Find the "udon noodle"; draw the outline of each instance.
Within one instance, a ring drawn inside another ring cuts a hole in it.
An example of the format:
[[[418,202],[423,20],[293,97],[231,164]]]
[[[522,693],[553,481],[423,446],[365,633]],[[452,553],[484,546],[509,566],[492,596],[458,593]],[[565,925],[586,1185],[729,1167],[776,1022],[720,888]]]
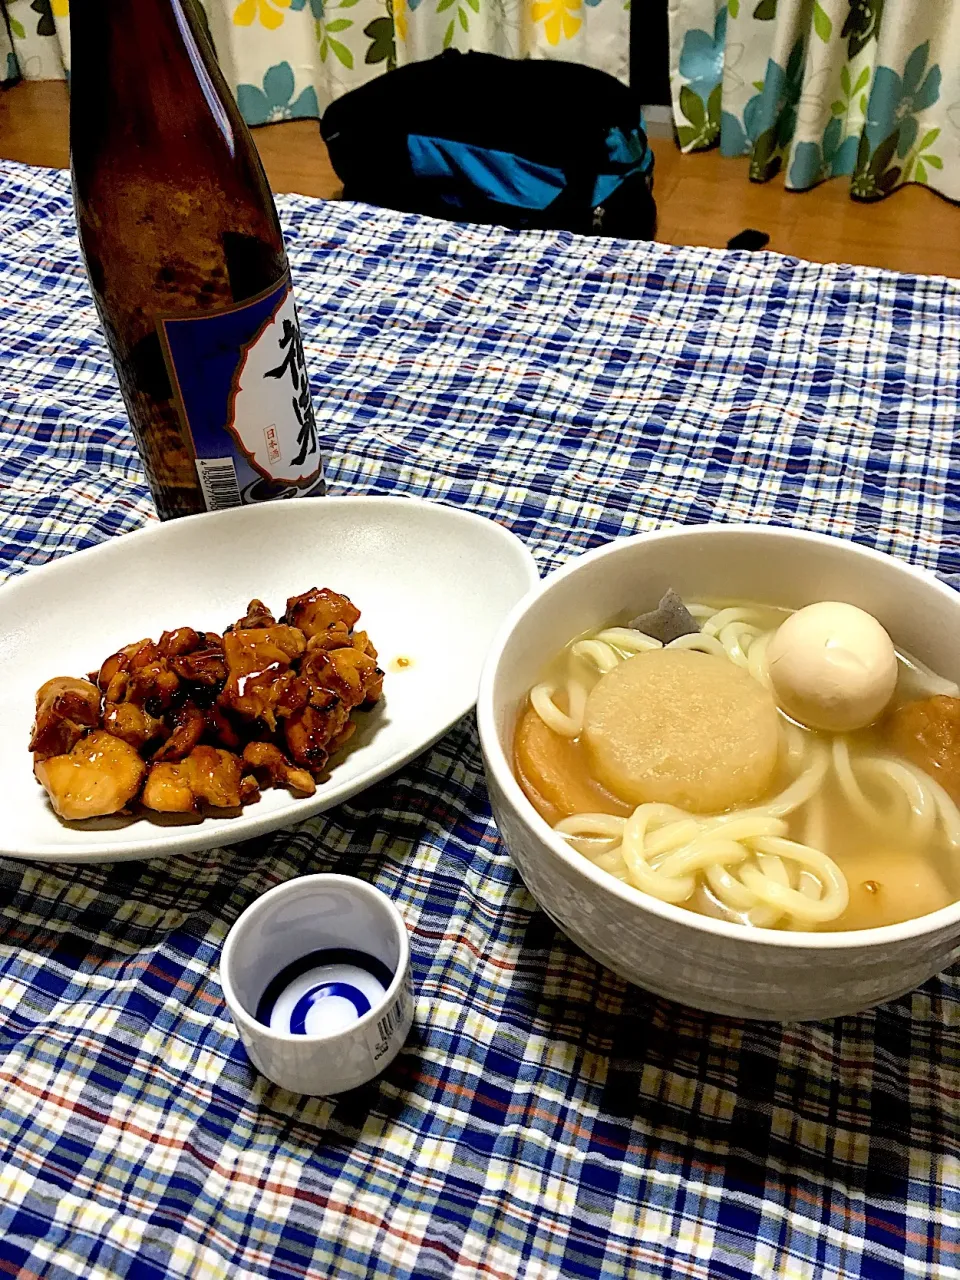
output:
[[[847,876],[826,850],[825,792],[841,797],[857,820],[883,836],[884,843],[918,850],[934,843],[952,852],[960,850],[960,811],[942,786],[913,763],[841,735],[822,735],[802,728],[781,713],[779,783],[772,797],[729,812],[701,815],[664,803],[640,803],[628,816],[580,811],[557,821],[554,828],[577,850],[609,874],[664,902],[686,905],[753,926],[806,930],[828,926],[844,914],[850,897]],[[577,640],[566,649],[556,679],[538,684],[530,693],[530,705],[547,727],[562,738],[575,739],[582,733],[589,694],[597,680],[634,655],[661,648],[659,641],[628,627],[612,626]],[[672,641],[668,648],[694,650],[724,658],[770,689],[767,647],[785,611],[746,606],[724,607],[686,603],[701,631]],[[901,673],[925,692],[957,694],[958,689],[909,660],[901,659]]]

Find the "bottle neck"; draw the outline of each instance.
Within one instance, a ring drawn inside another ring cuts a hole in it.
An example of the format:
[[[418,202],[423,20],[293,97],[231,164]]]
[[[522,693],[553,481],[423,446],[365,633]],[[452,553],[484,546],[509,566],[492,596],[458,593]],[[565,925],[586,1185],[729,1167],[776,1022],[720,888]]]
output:
[[[185,145],[226,150],[231,158],[236,151],[235,109],[209,43],[190,0],[73,0],[70,12],[71,54],[71,148],[76,172],[111,143],[140,156],[144,164],[168,164]]]

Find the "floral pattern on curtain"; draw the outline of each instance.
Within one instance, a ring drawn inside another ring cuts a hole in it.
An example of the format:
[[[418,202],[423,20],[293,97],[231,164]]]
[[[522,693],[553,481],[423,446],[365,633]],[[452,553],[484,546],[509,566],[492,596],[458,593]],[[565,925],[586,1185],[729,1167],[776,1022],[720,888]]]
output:
[[[446,48],[477,49],[515,57],[546,57],[573,60],[596,66],[626,81],[628,77],[630,0],[202,0],[221,67],[249,124],[319,115],[331,100],[393,66],[435,56]],[[61,78],[69,71],[68,0],[0,0],[9,18],[14,44],[7,61],[7,77]]]
[[[21,76],[28,79],[63,79],[69,64],[69,41],[68,0],[0,0],[0,5],[5,11],[6,22],[0,24],[0,50],[5,48],[4,38],[8,29],[12,40],[12,49],[6,51],[5,66],[0,66],[0,80],[11,80]]]
[[[853,198],[878,200],[909,181],[924,184],[953,200],[960,200],[960,0],[717,0],[669,0],[673,110],[680,146],[686,152],[718,145],[723,155],[750,155],[750,179],[763,183],[782,170],[786,187],[802,191],[834,176],[849,176]]]

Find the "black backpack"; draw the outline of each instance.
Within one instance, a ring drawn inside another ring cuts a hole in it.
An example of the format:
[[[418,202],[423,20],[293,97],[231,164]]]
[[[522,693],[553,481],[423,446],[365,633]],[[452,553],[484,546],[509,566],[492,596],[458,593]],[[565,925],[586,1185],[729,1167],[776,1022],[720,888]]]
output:
[[[344,95],[326,110],[320,126],[334,169],[344,185],[344,198],[457,221],[505,225],[514,228],[554,228],[589,234],[651,240],[655,232],[656,210],[652,194],[653,158],[643,127],[638,96],[609,74],[574,63],[542,60],[513,60],[487,54],[448,51],[433,59],[398,68]]]

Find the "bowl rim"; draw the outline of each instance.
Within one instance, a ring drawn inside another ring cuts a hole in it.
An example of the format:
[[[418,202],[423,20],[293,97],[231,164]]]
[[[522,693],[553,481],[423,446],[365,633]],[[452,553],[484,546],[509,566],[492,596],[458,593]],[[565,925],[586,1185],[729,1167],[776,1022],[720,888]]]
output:
[[[843,547],[848,555],[886,563],[952,602],[960,617],[960,595],[939,579],[933,571],[838,536],[755,522],[707,523],[669,527],[616,538],[574,556],[541,579],[540,584],[518,603],[502,623],[488,652],[481,675],[476,714],[484,764],[529,834],[576,874],[627,905],[710,935],[742,944],[821,951],[878,948],[927,936],[960,925],[960,899],[931,913],[899,923],[854,930],[831,931],[752,929],[734,922],[717,919],[660,900],[602,871],[554,832],[525,795],[500,744],[497,729],[493,692],[504,650],[520,621],[563,581],[587,570],[601,560],[621,554],[627,547],[646,542],[681,541],[706,536],[745,535],[761,540],[776,537],[795,542]]]

